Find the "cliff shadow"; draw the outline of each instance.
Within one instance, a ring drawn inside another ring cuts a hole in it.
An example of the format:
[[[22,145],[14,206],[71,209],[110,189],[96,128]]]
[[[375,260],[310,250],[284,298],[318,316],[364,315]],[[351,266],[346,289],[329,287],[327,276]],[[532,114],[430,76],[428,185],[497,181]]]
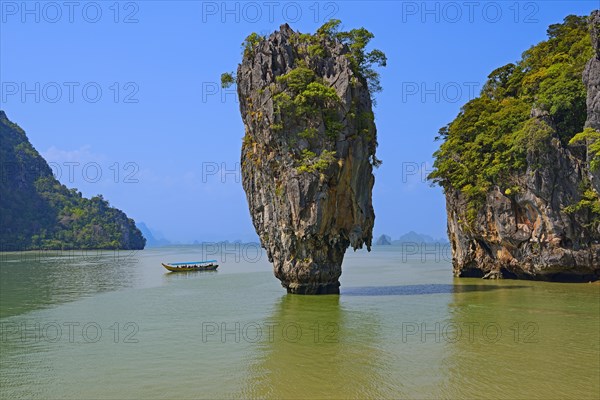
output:
[[[341,288],[341,296],[406,296],[417,295],[440,294],[448,294],[470,292],[485,292],[498,290],[526,288],[528,286],[512,285],[498,285],[488,283],[484,284],[427,284],[407,285],[385,286],[375,286],[353,287]]]

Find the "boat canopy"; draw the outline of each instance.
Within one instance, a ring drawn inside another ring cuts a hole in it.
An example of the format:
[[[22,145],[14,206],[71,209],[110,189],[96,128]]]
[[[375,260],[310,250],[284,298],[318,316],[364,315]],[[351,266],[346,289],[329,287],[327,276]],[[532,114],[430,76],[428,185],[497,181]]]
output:
[[[173,263],[169,263],[169,265],[185,265],[194,264],[213,263],[218,261],[216,260],[205,260],[207,261],[203,261],[185,262]]]

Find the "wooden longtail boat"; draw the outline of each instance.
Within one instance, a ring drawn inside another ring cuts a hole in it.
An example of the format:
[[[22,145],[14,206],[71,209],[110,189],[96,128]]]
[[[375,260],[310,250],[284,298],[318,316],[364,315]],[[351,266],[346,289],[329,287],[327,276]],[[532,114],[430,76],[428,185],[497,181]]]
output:
[[[218,265],[216,264],[217,260],[208,260],[206,261],[185,262],[175,263],[161,263],[163,267],[172,272],[178,272],[201,271],[213,271],[217,269]]]

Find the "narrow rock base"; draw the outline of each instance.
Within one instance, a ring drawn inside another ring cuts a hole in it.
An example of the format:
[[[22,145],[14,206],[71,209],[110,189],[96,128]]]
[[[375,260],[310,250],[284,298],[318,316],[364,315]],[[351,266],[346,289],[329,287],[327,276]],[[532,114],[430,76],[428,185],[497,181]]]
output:
[[[328,294],[340,294],[340,284],[338,280],[338,282],[323,284],[324,283],[314,284],[306,284],[294,283],[286,284],[282,282],[282,286],[286,289],[289,294],[321,295]]]

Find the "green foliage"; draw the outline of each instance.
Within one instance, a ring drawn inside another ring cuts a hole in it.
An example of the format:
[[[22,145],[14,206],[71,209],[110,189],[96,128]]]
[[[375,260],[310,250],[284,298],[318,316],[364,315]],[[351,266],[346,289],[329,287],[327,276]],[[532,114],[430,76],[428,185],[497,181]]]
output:
[[[12,123],[0,112],[0,136],[2,143],[0,154],[3,161],[0,183],[0,236],[1,250],[60,249],[140,249],[144,247],[145,240],[133,221],[120,210],[110,207],[107,201],[100,195],[86,199],[75,189],[69,189],[56,180],[46,162],[30,144],[24,132],[16,125]]]
[[[235,82],[236,80],[233,72],[229,73],[222,73],[221,76],[221,87],[224,88],[228,88],[232,86]]]
[[[301,138],[308,140],[315,138],[317,134],[317,129],[315,128],[307,128],[299,133],[298,132],[298,136]]]
[[[461,190],[467,197],[478,205],[482,204],[489,189],[495,185],[504,186],[510,184],[510,177],[515,170],[522,170],[526,165],[524,148],[514,145],[524,124],[529,118],[530,106],[519,99],[509,98],[499,101],[494,101],[484,96],[471,101],[464,106],[461,113],[446,129],[446,141],[435,154],[436,160],[434,165],[435,169],[429,178],[445,187],[449,186]]]
[[[341,24],[341,20],[337,19],[331,19],[325,23],[319,28],[317,30],[316,34],[320,37],[325,37],[329,38],[336,37],[338,33],[339,27]]]
[[[336,140],[338,135],[344,128],[344,124],[332,118],[327,118],[325,121],[325,132],[327,137],[331,140]]]
[[[362,134],[369,136],[375,133],[370,131],[374,124],[374,115],[372,111],[364,111],[355,116],[356,119],[357,129],[361,135]]]
[[[569,144],[577,144],[582,143],[587,145],[588,152],[590,160],[590,166],[591,170],[596,171],[600,170],[600,132],[597,131],[591,128],[586,128],[584,131],[577,134],[570,140]]]
[[[298,93],[295,97],[293,101],[299,116],[303,116],[311,114],[323,109],[329,109],[336,106],[340,100],[335,90],[335,89],[320,82],[312,82],[307,85],[305,89]]]
[[[302,152],[301,159],[297,168],[297,171],[302,173],[325,172],[330,165],[336,161],[336,151],[323,150],[319,156],[316,156],[316,154],[310,150],[304,149]]]
[[[312,57],[324,57],[326,56],[326,52],[322,45],[321,45],[317,43],[316,44],[312,44],[308,46],[308,54]]]
[[[271,128],[274,132],[278,132],[283,130],[283,124],[279,123],[274,123],[270,125],[270,130]]]
[[[243,56],[245,57],[249,57],[254,55],[254,48],[260,41],[264,39],[264,37],[254,32],[249,35],[246,38],[242,44],[243,52]]]
[[[591,184],[588,180],[584,180],[580,188],[582,194],[579,202],[565,208],[564,211],[569,214],[573,215],[580,214],[587,220],[591,222],[586,226],[591,229],[597,229],[600,224],[600,197],[597,192],[592,189]]]
[[[315,81],[316,77],[315,73],[312,70],[305,66],[302,66],[295,68],[284,75],[281,75],[276,78],[276,81],[285,85],[296,95],[305,90],[306,90],[309,84]]]
[[[318,78],[312,70],[302,64],[285,74],[277,77],[276,81],[283,86],[283,90],[273,96],[275,108],[281,120],[293,116],[296,123],[305,124],[306,128],[298,133],[298,137],[309,140],[315,138],[318,132],[314,126],[320,115],[324,123],[327,137],[334,141],[344,125],[339,120],[337,109],[341,101],[334,88],[326,84],[322,79]],[[283,122],[275,124],[279,129],[283,129]]]
[[[273,96],[273,100],[277,113],[280,114],[285,113],[289,111],[293,105],[292,97],[288,93],[284,92],[280,92]],[[280,128],[283,129],[283,124]]]
[[[327,38],[331,40],[336,40],[348,46],[350,52],[347,56],[351,63],[352,68],[355,73],[365,79],[367,82],[371,95],[382,91],[382,87],[380,83],[380,74],[372,67],[376,66],[383,67],[387,66],[387,56],[380,50],[376,49],[366,52],[366,48],[374,36],[371,32],[364,28],[353,29],[349,31],[339,31],[341,20],[333,19],[326,23],[317,30],[317,36],[321,38]]]
[[[517,68],[515,64],[510,63],[493,71],[488,77],[488,79],[482,90],[482,94],[485,95],[491,99],[498,100],[507,97],[515,97],[518,91],[518,84],[520,83],[520,79],[515,79]]]
[[[544,121],[535,118],[531,118],[524,123],[522,128],[515,133],[515,143],[514,152],[519,155],[521,160],[528,153],[542,153],[548,150],[551,141],[556,131]],[[525,167],[524,163],[523,165],[519,167]]]
[[[371,32],[364,28],[353,29],[349,31],[339,31],[341,21],[337,19],[332,19],[321,26],[317,31],[315,35],[305,34],[298,35],[294,40],[299,43],[304,43],[308,45],[308,52],[311,57],[323,57],[327,54],[323,44],[329,41],[337,41],[347,46],[350,51],[347,55],[354,73],[366,80],[372,99],[374,94],[382,91],[379,74],[374,68],[374,66],[385,67],[387,64],[387,57],[381,50],[375,49],[367,52],[366,48],[374,36]]]
[[[288,143],[293,145],[300,139],[309,140],[309,146],[323,146],[319,133],[324,131],[325,147],[331,147],[347,124],[343,122],[344,118],[357,126],[357,134],[365,134],[367,138],[374,139],[375,131],[372,127],[374,118],[371,111],[360,114],[355,104],[350,112],[341,108],[341,101],[335,89],[327,82],[316,74],[313,69],[319,58],[328,57],[328,49],[343,43],[346,47],[347,56],[354,74],[352,84],[357,85],[361,82],[368,87],[371,95],[381,90],[379,75],[374,69],[374,65],[385,66],[387,61],[385,54],[379,50],[366,51],[367,46],[373,38],[373,34],[363,28],[342,32],[338,31],[341,21],[331,20],[320,27],[315,34],[295,34],[290,37],[295,66],[285,74],[276,77],[275,82],[269,85],[268,89],[272,97],[275,113],[275,117],[270,126],[271,131],[289,135],[298,135],[288,138]],[[317,156],[300,156],[300,170],[307,172],[319,171],[329,164],[331,157],[328,150]],[[247,37],[243,44],[245,57],[252,56],[257,44],[264,38],[254,33]],[[226,87],[236,81],[232,73],[222,74],[222,86]],[[371,155],[373,165],[380,165],[381,161],[374,156],[375,143]]]
[[[535,156],[544,152],[555,137],[567,143],[578,132],[582,131],[586,116],[586,92],[581,79],[583,68],[593,53],[587,23],[587,17],[568,16],[563,23],[550,26],[548,33],[549,39],[534,46],[524,52],[521,60],[496,69],[489,76],[480,96],[464,105],[456,119],[440,130],[438,138],[444,141],[435,155],[434,171],[430,174],[429,179],[447,189],[456,189],[463,193],[469,202],[468,218],[473,222],[489,190],[495,186],[513,193],[515,189],[514,176],[527,168],[527,154]],[[546,118],[535,118],[530,115],[534,107]]]

